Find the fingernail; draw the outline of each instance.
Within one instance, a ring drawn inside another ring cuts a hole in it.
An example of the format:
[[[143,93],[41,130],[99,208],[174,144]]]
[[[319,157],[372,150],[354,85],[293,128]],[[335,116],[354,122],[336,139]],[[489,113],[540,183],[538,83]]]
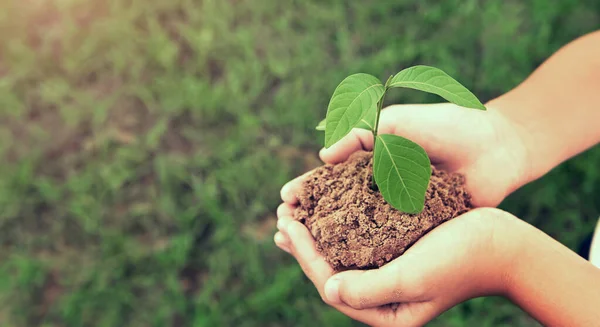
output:
[[[285,202],[287,202],[289,201],[288,196],[289,191],[288,190],[290,186],[289,187],[289,182],[282,186],[282,187],[280,191],[280,195],[281,199]]]
[[[277,227],[280,231],[287,232],[287,228],[289,224],[289,219],[281,218],[279,218],[277,223]]]
[[[279,233],[276,233],[274,238],[275,242],[279,245],[284,245],[286,243],[286,239],[283,234]]]
[[[329,304],[337,304],[341,303],[341,301],[339,295],[339,289],[341,282],[342,281],[334,276],[327,281],[324,287],[324,291],[326,299],[327,299]]]
[[[325,154],[327,150],[326,148],[322,148],[319,152],[319,157],[322,158],[324,154]]]

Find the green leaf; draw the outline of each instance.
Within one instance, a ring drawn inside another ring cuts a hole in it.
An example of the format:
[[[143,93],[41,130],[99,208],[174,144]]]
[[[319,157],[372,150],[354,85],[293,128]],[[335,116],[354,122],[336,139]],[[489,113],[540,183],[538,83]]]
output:
[[[374,156],[373,173],[380,192],[386,201],[395,208],[403,212],[410,213],[417,213],[423,210],[424,206],[426,190],[429,184],[431,173],[430,159],[424,149],[417,144],[405,138],[395,135],[385,134],[377,136]]]
[[[383,84],[376,77],[366,74],[360,73],[351,75],[342,81],[335,90],[328,107],[326,119],[325,138],[325,147],[329,147],[338,141],[351,131],[364,118],[369,114],[371,108],[376,105],[381,98],[385,91]]]
[[[371,131],[373,131],[375,126],[377,105],[375,105],[370,109],[369,109],[365,117],[359,121],[359,122],[355,127],[355,128],[359,128]],[[321,131],[325,131],[326,127],[326,119],[323,119],[315,128],[316,130]]]
[[[427,66],[419,65],[402,70],[390,80],[388,87],[402,87],[414,89],[431,93],[441,96],[448,101],[461,106],[475,109],[486,110],[485,106],[480,102],[474,94],[454,79],[441,70],[437,68]]]
[[[377,103],[375,103],[367,112],[365,116],[359,122],[359,123],[354,127],[368,130],[373,131],[375,127],[377,110]]]

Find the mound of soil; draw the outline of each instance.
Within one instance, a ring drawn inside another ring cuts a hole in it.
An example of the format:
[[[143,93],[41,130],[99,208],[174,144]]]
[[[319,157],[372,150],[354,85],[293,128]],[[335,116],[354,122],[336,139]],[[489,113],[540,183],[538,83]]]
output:
[[[471,209],[470,197],[465,188],[464,176],[457,174],[450,174],[432,167],[432,174],[426,197],[424,210],[418,214],[408,214],[400,212],[389,205],[378,192],[372,190],[370,186],[372,171],[372,153],[362,151],[354,154],[344,163],[319,167],[307,177],[298,198],[300,203],[295,212],[295,218],[306,225],[316,240],[317,248],[336,271],[351,269],[365,269],[379,267],[401,255],[422,236],[438,225]]]

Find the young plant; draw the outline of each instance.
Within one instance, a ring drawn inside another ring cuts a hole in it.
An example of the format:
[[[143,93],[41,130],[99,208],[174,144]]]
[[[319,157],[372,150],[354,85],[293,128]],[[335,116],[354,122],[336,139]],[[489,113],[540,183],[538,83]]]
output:
[[[318,124],[317,130],[325,130],[325,147],[329,148],[345,136],[355,127],[370,130],[374,138],[373,155],[373,174],[372,188],[380,191],[384,199],[395,208],[406,213],[419,213],[424,209],[425,196],[431,174],[430,160],[425,150],[417,144],[400,136],[388,134],[378,135],[380,114],[386,93],[393,88],[404,87],[432,93],[440,96],[448,101],[463,107],[486,110],[483,104],[468,89],[439,69],[432,67],[419,65],[405,69],[388,79],[385,85],[377,78],[371,75],[362,73],[354,74],[344,79],[336,88],[329,103],[325,119]]]

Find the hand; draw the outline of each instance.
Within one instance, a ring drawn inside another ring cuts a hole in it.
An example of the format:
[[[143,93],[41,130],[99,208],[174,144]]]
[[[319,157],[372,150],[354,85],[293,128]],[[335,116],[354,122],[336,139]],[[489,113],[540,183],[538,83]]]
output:
[[[308,277],[314,284],[325,302],[350,317],[372,326],[421,326],[451,307],[470,298],[487,295],[505,295],[511,280],[510,272],[516,270],[513,265],[521,246],[518,241],[527,239],[527,224],[500,210],[485,208],[476,209],[439,226],[423,237],[401,256],[379,269],[360,271],[347,271],[336,274],[317,251],[312,236],[303,224],[292,219],[289,206],[280,210],[278,222],[279,237],[289,242],[277,244],[295,257]],[[396,302],[395,306],[388,305]]]
[[[475,206],[496,206],[527,177],[526,150],[516,129],[498,112],[491,109],[485,112],[467,109],[446,103],[429,105],[401,105],[389,107],[382,111],[379,132],[402,135],[416,142],[425,148],[433,163],[439,168],[466,174],[467,186]],[[396,312],[379,308],[357,311],[369,303],[362,301],[347,303],[335,303],[327,299],[324,293],[325,281],[334,273],[314,248],[313,239],[301,223],[292,222],[293,212],[297,203],[296,197],[304,175],[288,183],[282,188],[281,195],[284,202],[278,209],[278,228],[283,231],[275,234],[275,242],[282,249],[295,255],[309,277],[315,284],[324,300],[351,317],[369,323],[370,319],[379,319],[373,324],[380,325],[382,321],[415,321],[417,315],[422,319],[429,319],[447,308],[449,304],[426,302],[410,304],[405,297],[397,300],[404,303]],[[329,149],[323,149],[320,154],[322,160],[327,163],[337,163],[345,160],[355,151],[372,149],[373,141],[371,133],[365,130],[354,129],[350,134]],[[462,217],[460,221],[470,221],[479,215],[474,211]],[[419,258],[409,253],[417,253],[416,245],[400,258]],[[396,273],[391,263],[377,271]],[[465,289],[463,294],[452,290],[453,296],[463,297],[471,293]],[[291,235],[296,235],[294,243],[284,231],[289,224]],[[459,251],[443,259],[458,257],[463,253]],[[473,233],[474,236],[483,237],[483,233]],[[420,286],[410,283],[414,290]],[[414,308],[424,311],[418,314]],[[464,239],[463,245],[468,244],[468,240]],[[450,283],[441,283],[447,285],[457,285]],[[450,226],[458,224],[454,221]],[[441,254],[446,250],[443,246]],[[404,289],[402,294],[408,294]],[[295,251],[302,248],[302,252]]]
[[[379,134],[396,134],[410,139],[423,147],[437,167],[449,171],[461,172],[466,176],[467,186],[475,206],[486,207],[495,207],[509,194],[529,180],[529,174],[527,152],[517,128],[498,111],[488,107],[487,111],[467,109],[449,103],[416,105],[395,105],[382,110],[379,130]],[[354,129],[350,134],[328,149],[323,149],[320,154],[322,160],[326,163],[336,163],[344,161],[356,150],[371,150],[373,145],[372,135],[368,130]],[[294,202],[284,186],[281,193],[285,202]]]

